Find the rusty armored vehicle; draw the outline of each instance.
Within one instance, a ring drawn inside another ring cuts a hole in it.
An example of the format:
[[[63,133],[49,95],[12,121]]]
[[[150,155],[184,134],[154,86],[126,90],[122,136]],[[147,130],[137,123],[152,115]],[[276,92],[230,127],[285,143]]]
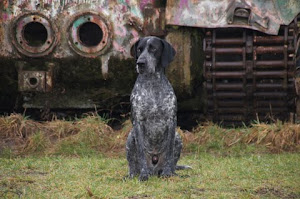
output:
[[[161,1],[151,0],[1,0],[0,8],[0,109],[3,114],[18,110],[38,110],[45,117],[50,111],[93,110],[121,111],[118,114],[128,112],[129,96],[136,77],[134,63],[130,53],[131,46],[142,36],[153,35],[164,38],[170,42],[178,52],[176,58],[166,72],[177,94],[179,111],[188,115],[225,123],[247,123],[257,119],[262,120],[276,119],[287,120],[300,114],[298,78],[299,74],[299,56],[300,0],[165,0]]]

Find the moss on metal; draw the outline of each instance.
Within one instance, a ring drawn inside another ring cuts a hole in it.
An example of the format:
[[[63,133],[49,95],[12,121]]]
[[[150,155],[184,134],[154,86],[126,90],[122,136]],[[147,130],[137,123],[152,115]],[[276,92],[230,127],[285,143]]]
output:
[[[0,109],[12,111],[11,110],[17,105],[18,101],[17,103],[18,89],[17,91],[18,85],[17,76],[18,76],[17,72],[14,66],[14,61],[10,59],[0,59],[1,72],[0,75]]]

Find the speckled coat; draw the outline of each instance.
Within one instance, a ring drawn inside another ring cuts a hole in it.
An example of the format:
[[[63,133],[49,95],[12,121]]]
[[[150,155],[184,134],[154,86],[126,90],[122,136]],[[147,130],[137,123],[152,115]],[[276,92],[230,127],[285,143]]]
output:
[[[139,180],[147,180],[149,175],[170,176],[175,174],[175,170],[176,164],[180,156],[182,146],[182,142],[179,135],[176,131],[177,121],[177,100],[173,89],[170,83],[164,74],[164,68],[174,59],[175,51],[169,43],[156,37],[146,37],[139,40],[134,46],[133,52],[136,58],[138,76],[131,94],[131,112],[133,127],[128,137],[126,148],[127,154],[127,159],[129,163],[129,176],[132,177],[139,175]]]

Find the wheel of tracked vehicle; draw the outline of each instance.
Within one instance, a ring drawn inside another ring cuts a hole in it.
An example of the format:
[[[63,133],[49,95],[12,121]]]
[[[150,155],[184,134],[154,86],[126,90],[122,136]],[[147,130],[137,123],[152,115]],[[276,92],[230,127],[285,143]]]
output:
[[[299,41],[299,28],[297,25],[299,19],[295,18],[290,25],[281,27],[278,35],[274,36],[265,34],[257,31],[240,28],[214,29],[207,29],[205,33],[204,46],[205,57],[203,74],[205,79],[204,86],[206,90],[207,101],[206,108],[206,114],[210,120],[227,125],[248,124],[256,120],[263,121],[273,121],[279,119],[285,121],[289,120],[291,116],[295,115],[295,106],[296,96],[295,81],[296,61],[297,41]]]

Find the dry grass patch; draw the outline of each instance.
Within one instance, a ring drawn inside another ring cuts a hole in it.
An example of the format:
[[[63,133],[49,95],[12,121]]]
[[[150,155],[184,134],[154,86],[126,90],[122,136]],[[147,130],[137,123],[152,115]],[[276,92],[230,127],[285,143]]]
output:
[[[184,143],[187,147],[185,148],[186,152],[193,152],[196,148],[192,146],[201,146],[203,150],[207,151],[210,149],[224,149],[232,147],[239,145],[253,145],[257,147],[263,147],[274,153],[278,153],[284,151],[295,152],[299,151],[300,147],[300,124],[284,123],[277,121],[276,123],[270,124],[258,123],[260,124],[254,124],[250,127],[236,128],[226,129],[214,124],[208,123],[204,125],[200,125],[191,132],[186,131],[178,130],[183,138]]]
[[[39,122],[31,120],[18,114],[13,114],[9,116],[0,118],[0,142],[2,149],[11,149],[15,155],[32,154],[32,153],[39,154],[55,154],[78,155],[88,152],[95,152],[108,153],[119,152],[125,145],[125,138],[128,132],[124,132],[124,130],[117,131],[113,131],[111,127],[107,125],[105,120],[96,114],[91,114],[82,119],[74,121],[67,121],[54,119],[53,121],[43,122]]]
[[[90,114],[83,118],[73,121],[69,121],[53,119],[52,121],[44,122],[37,122],[16,113],[6,117],[0,117],[0,153],[6,150],[10,150],[13,155],[42,154],[72,155],[79,156],[87,154],[100,153],[110,156],[119,155],[125,151],[125,147],[127,136],[132,127],[130,119],[123,123],[123,127],[119,131],[114,131],[111,127],[107,125],[107,121],[96,114]],[[227,129],[211,123],[197,126],[192,132],[177,129],[183,138],[184,144],[184,152],[215,152],[228,154],[233,152],[248,151],[253,152],[260,148],[275,153],[286,151],[294,152],[299,151],[300,139],[300,124],[283,123],[278,121],[272,124],[264,124],[262,123],[254,124],[250,127],[236,128]]]

